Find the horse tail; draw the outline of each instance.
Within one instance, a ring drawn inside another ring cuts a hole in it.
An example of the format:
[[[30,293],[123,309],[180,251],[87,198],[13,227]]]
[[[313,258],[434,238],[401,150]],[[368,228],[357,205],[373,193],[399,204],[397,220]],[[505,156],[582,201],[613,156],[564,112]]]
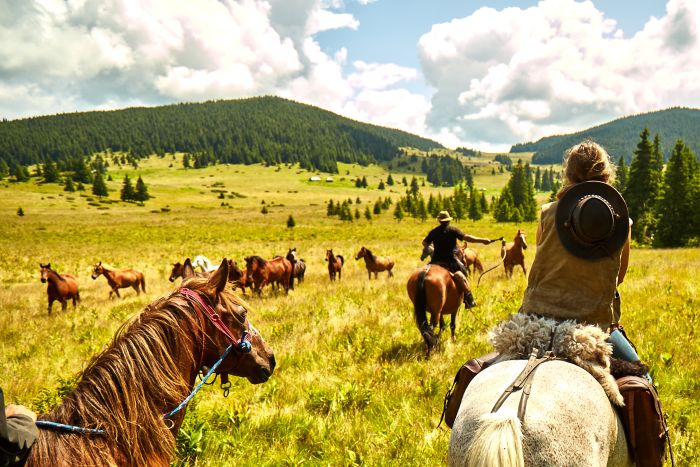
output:
[[[494,466],[505,467],[524,467],[524,460],[522,444],[522,435],[521,422],[513,411],[504,410],[500,412],[484,414],[480,417],[478,426],[470,445],[466,459],[466,465],[470,467],[490,467]]]
[[[290,289],[294,290],[294,277],[295,263],[293,263],[289,262],[291,266],[291,268],[289,268],[289,275],[288,284]]]
[[[425,277],[428,272],[424,269],[419,272],[416,282],[416,285],[414,307],[414,316],[419,330],[425,341],[425,342],[429,349],[437,344],[437,338],[432,327],[428,322],[426,313],[427,309],[427,300],[425,286]]]
[[[146,293],[145,275],[141,275],[140,283],[142,291],[145,293]]]
[[[341,266],[344,265],[344,257],[341,255],[336,255],[336,257],[340,259],[341,265]]]
[[[478,257],[477,256],[474,260],[474,266],[475,270],[479,272],[481,274],[483,274],[484,270],[483,264],[482,263]]]

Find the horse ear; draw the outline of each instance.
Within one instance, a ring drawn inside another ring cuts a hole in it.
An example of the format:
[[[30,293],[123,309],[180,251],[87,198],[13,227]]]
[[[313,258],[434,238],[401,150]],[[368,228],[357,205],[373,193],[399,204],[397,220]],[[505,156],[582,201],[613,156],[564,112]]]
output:
[[[224,258],[221,263],[218,269],[213,273],[209,279],[208,283],[210,286],[215,288],[217,295],[221,293],[224,289],[227,284],[229,267],[228,260]]]
[[[195,272],[193,268],[190,259],[191,258],[187,258],[184,263],[182,272],[183,280],[195,276]]]
[[[49,269],[51,269],[51,263],[47,263],[46,267]]]

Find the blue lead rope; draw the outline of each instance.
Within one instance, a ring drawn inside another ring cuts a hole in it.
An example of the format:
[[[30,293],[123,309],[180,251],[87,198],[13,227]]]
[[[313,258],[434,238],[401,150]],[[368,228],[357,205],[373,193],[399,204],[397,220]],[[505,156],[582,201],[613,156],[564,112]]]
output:
[[[175,408],[167,414],[163,415],[163,419],[168,419],[184,408],[187,404],[190,401],[219,366],[233,348],[233,344],[229,346],[223,353],[220,358],[209,370],[199,383],[195,387],[191,393]],[[45,420],[38,420],[34,423],[40,428],[53,429],[58,429],[77,433],[94,434],[101,435],[106,434],[106,430],[86,428]]]

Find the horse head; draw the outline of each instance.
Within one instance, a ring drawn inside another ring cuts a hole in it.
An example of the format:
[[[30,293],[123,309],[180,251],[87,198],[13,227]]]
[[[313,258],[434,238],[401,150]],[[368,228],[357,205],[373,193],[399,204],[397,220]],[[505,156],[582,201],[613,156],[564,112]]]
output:
[[[229,345],[234,344],[234,349],[223,361],[216,373],[244,377],[254,384],[258,384],[267,381],[274,371],[276,363],[273,351],[267,344],[261,334],[249,321],[247,305],[227,286],[229,273],[228,268],[229,262],[224,259],[218,269],[208,279],[193,277],[182,282],[184,286],[204,297],[220,317],[224,325],[240,343],[232,342],[228,336],[214,326],[210,320],[205,319],[206,344],[204,366],[212,366]],[[251,346],[241,346],[246,340]]]
[[[327,251],[326,249],[325,261],[329,261],[333,256],[333,252],[332,249],[328,249]]]
[[[363,245],[356,255],[355,259],[358,260],[361,258],[365,257],[367,250]]]
[[[51,271],[51,266],[49,262],[46,266],[40,263],[41,273],[41,281],[42,283],[46,283],[48,279],[48,276]]]
[[[243,277],[244,271],[240,269],[235,261],[228,259],[228,280],[232,282],[238,281]]]
[[[523,250],[527,249],[528,246],[526,240],[526,236],[524,232],[520,229],[519,229],[514,241],[516,243],[520,242],[523,249]]]
[[[102,274],[104,273],[104,268],[102,267],[102,263],[101,261],[99,262],[93,266],[93,271],[91,275],[92,279],[95,280]]]
[[[297,251],[296,253],[296,248],[292,248],[294,249],[290,249],[285,257],[287,260],[293,263],[296,263],[298,260]]]
[[[176,278],[183,276],[183,266],[184,265],[179,262],[173,264],[173,266],[169,279],[170,282],[174,282]]]
[[[425,260],[425,259],[430,256],[431,258],[434,252],[434,247],[431,245],[427,245],[423,247],[423,249],[420,258],[421,261]]]

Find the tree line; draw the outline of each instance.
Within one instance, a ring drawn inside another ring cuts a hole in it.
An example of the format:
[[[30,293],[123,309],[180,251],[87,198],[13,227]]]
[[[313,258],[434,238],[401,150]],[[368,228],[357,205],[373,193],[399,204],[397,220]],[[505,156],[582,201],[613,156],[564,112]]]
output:
[[[132,108],[120,110],[73,113],[0,122],[0,160],[8,166],[24,166],[52,161],[73,164],[77,160],[89,158],[92,154],[109,151],[122,152],[137,160],[150,155],[183,152],[193,155],[192,166],[200,166],[215,162],[253,164],[299,163],[305,169],[337,173],[337,162],[366,164],[391,160],[401,154],[399,147],[414,147],[425,151],[442,146],[436,142],[401,131],[357,122],[318,108],[275,97],[259,97],[249,99],[187,103],[149,108]]]

